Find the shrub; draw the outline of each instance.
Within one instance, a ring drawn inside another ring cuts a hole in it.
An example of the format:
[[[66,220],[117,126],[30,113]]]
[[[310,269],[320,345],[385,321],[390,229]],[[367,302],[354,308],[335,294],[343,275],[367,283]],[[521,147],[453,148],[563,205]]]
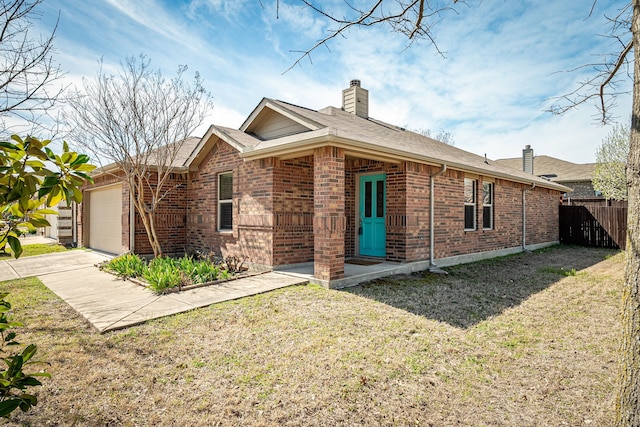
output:
[[[220,278],[227,280],[232,278],[234,271],[222,268],[206,259],[198,259],[188,255],[175,259],[167,257],[155,258],[148,264],[141,258],[135,254],[129,253],[113,259],[102,267],[107,270],[125,278],[133,278],[140,277],[147,281],[151,290],[157,293],[165,293],[172,288],[215,281]],[[241,266],[240,260],[233,265]]]
[[[215,265],[207,261],[200,261],[196,263],[191,271],[190,276],[194,283],[203,283],[210,282],[214,281],[218,279],[220,273],[220,269]]]
[[[243,266],[247,258],[246,256],[238,256],[232,255],[234,256],[228,256],[222,260],[225,265],[225,269],[231,273],[238,273],[247,269]]]
[[[104,267],[106,269],[124,278],[134,278],[143,276],[147,267],[145,261],[137,255],[132,253],[128,253],[115,258],[108,262]]]
[[[181,270],[177,268],[176,263],[173,259],[165,257],[153,259],[149,264],[148,267],[143,274],[143,278],[149,283],[149,288],[158,293],[166,293],[169,289],[183,285],[182,284],[183,273],[181,275]]]
[[[51,377],[47,372],[25,373],[22,368],[35,364],[44,363],[32,360],[37,350],[37,345],[30,344],[20,352],[6,356],[0,358],[6,364],[6,369],[0,371],[0,417],[8,418],[11,413],[19,407],[24,413],[37,404],[37,397],[32,394],[26,393],[27,388],[42,384],[36,377]],[[5,300],[7,293],[0,293],[0,333],[2,340],[0,344],[1,352],[5,354],[4,346],[20,345],[15,339],[16,334],[8,329],[23,325],[18,322],[10,322],[6,314],[11,308],[11,304]]]

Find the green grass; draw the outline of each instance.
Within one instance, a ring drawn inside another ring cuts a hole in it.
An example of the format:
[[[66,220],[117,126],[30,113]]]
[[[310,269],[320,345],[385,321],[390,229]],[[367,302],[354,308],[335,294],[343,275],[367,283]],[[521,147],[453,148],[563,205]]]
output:
[[[543,272],[551,273],[566,277],[575,276],[578,274],[577,270],[574,268],[566,269],[562,267],[545,267],[540,270]]]
[[[340,291],[313,286],[295,286],[162,318],[135,327],[100,335],[72,308],[35,279],[0,282],[0,291],[8,292],[14,319],[25,324],[17,335],[23,343],[37,343],[39,358],[52,364],[46,368],[53,376],[35,391],[41,402],[28,414],[19,413],[6,425],[122,425],[265,426],[278,425],[345,426],[349,425],[432,426],[612,426],[614,413],[623,253],[610,250],[560,247],[541,253],[528,253],[487,263],[475,263],[448,268],[450,276],[422,274],[400,276]],[[558,274],[561,270],[578,272],[574,277]]]
[[[41,244],[28,244],[22,246],[23,252],[20,257],[21,258],[32,256],[41,255],[60,252],[65,252],[69,250],[65,246],[57,244],[39,243]],[[13,257],[13,254],[11,250],[7,248],[7,253],[0,254],[0,257]]]

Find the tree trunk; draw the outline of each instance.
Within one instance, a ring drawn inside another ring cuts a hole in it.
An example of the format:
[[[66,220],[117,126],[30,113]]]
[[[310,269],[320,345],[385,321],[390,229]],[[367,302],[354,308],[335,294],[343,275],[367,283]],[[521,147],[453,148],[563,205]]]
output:
[[[632,118],[629,155],[627,165],[628,203],[628,219],[625,274],[625,283],[622,294],[622,332],[620,352],[619,391],[616,407],[616,426],[621,427],[640,427],[640,421],[640,0],[633,0],[633,15],[632,28],[634,51],[634,76]]]
[[[155,228],[154,214],[146,209],[145,204],[145,200],[144,183],[141,183],[139,178],[137,177],[133,179],[138,179],[139,185],[137,186],[130,185],[130,194],[134,194],[134,206],[141,219],[151,247],[154,253],[154,257],[160,257],[163,255],[160,243],[158,240]]]
[[[159,257],[163,256],[161,245],[157,236],[156,230],[155,213],[154,211],[147,212],[148,218],[149,228],[147,232],[155,257]]]

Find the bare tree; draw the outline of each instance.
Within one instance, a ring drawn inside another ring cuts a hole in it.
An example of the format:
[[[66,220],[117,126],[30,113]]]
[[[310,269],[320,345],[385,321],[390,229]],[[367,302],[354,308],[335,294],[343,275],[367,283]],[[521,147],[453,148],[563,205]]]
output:
[[[39,15],[36,8],[43,0],[36,0],[32,2],[24,0],[0,0],[0,117],[3,121],[1,132],[6,133],[5,119],[9,116],[17,117],[33,124],[53,106],[63,91],[63,87],[54,88],[52,84],[62,77],[60,69],[52,60],[54,34],[57,27],[57,23],[49,36],[34,38],[32,33],[33,21]]]
[[[428,128],[420,128],[416,129],[408,129],[413,132],[436,140],[445,144],[455,146],[455,140],[453,134],[449,132],[442,129],[436,132],[435,132]],[[407,128],[407,126],[404,127]]]
[[[626,175],[628,194],[628,224],[625,272],[625,285],[623,289],[622,332],[620,355],[619,388],[616,407],[616,426],[640,427],[640,176],[640,0],[631,0],[617,15],[609,19],[610,27],[608,34],[613,43],[612,54],[597,64],[577,64],[576,70],[591,67],[592,77],[585,81],[570,94],[560,97],[558,103],[551,109],[556,113],[562,113],[590,101],[595,101],[601,122],[611,121],[611,110],[622,91],[620,83],[628,78],[633,81],[633,100],[629,152]],[[292,67],[298,64],[316,49],[339,35],[343,36],[351,28],[389,25],[391,30],[406,35],[409,41],[424,37],[431,42],[439,53],[433,32],[433,25],[439,21],[443,12],[451,9],[458,1],[452,0],[448,3],[434,2],[427,0],[371,0],[367,8],[359,9],[346,2],[354,13],[352,17],[343,18],[327,12],[310,0],[299,0],[337,26],[333,31],[302,54]],[[598,0],[593,0],[591,8],[585,12],[586,17],[591,15]]]
[[[129,57],[123,62],[118,75],[107,75],[101,65],[96,80],[84,80],[82,91],[77,90],[69,102],[71,109],[64,117],[72,129],[72,139],[94,153],[103,166],[106,162],[114,167],[112,173],[120,178],[129,188],[137,212],[141,218],[155,256],[162,256],[162,246],[156,231],[156,215],[163,200],[176,187],[171,182],[170,176],[184,142],[203,121],[211,106],[211,96],[203,87],[198,73],[191,84],[183,80],[187,66],[179,66],[176,77],[166,80],[159,70],[150,69],[150,59],[143,55],[137,57]],[[102,168],[108,172],[112,168]]]

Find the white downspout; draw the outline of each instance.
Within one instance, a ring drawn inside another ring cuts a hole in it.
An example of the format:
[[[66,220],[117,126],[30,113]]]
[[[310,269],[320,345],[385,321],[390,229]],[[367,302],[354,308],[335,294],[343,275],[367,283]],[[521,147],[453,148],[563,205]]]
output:
[[[79,246],[77,240],[77,204],[78,203],[74,202],[71,204],[72,222],[72,244],[75,248]]]
[[[525,251],[527,250],[526,245],[526,193],[531,190],[532,190],[537,186],[533,182],[531,188],[526,188],[522,190],[522,250]]]
[[[130,185],[130,192],[129,215],[129,223],[130,233],[129,237],[130,241],[129,248],[129,252],[133,253],[135,249],[135,211],[134,198],[135,194],[134,193],[135,189],[134,185]]]
[[[435,228],[434,221],[435,199],[434,190],[435,186],[434,182],[436,177],[442,175],[447,169],[447,165],[443,164],[440,171],[434,174],[430,175],[430,232],[429,230],[430,238],[430,248],[429,271],[442,272],[437,267],[437,266],[434,262],[435,240],[434,234]]]

